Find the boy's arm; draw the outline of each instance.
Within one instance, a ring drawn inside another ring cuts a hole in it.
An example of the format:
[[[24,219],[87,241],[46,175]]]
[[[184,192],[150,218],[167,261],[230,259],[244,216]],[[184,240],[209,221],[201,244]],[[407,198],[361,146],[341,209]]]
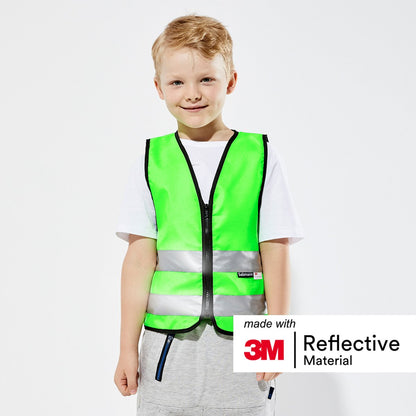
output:
[[[268,315],[289,314],[290,302],[290,286],[289,263],[289,250],[288,237],[281,239],[276,239],[260,242],[260,249],[263,272],[264,284],[267,308]],[[256,372],[257,381],[262,380],[271,381],[282,373],[266,372]]]
[[[290,306],[290,284],[289,247],[288,238],[276,239],[260,242],[260,249],[263,272],[264,283],[267,308],[268,315],[279,314],[289,314]]]
[[[138,344],[147,306],[148,298],[152,279],[156,264],[156,240],[151,238],[130,234],[129,239],[129,246],[122,266],[121,289],[121,322],[120,345],[120,355],[116,370],[114,377],[114,381],[118,389],[124,396],[128,396],[137,392],[138,382],[138,368],[139,364],[138,349]]]
[[[130,234],[129,239],[129,246],[122,266],[121,289],[121,320],[120,343],[120,353],[138,352],[138,343],[145,315],[151,283],[156,264],[156,240],[151,238]]]

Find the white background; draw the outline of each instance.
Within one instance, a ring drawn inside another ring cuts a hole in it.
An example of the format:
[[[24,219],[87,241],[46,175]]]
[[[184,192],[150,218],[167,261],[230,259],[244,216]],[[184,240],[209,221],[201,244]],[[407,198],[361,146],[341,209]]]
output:
[[[234,40],[234,59],[238,74],[237,89],[225,100],[224,121],[231,129],[267,133],[286,163],[290,188],[305,229],[305,240],[291,247],[292,275],[292,314],[415,314],[415,270],[415,152],[415,4],[411,1],[356,0],[344,1],[183,1],[147,2],[115,0],[33,1],[2,2],[0,8],[1,225],[1,359],[0,413],[9,416],[29,414],[47,416],[134,415],[135,397],[122,397],[112,382],[119,348],[119,281],[126,243],[115,236],[115,226],[129,168],[143,148],[145,138],[175,131],[175,121],[158,97],[152,81],[153,69],[150,51],[152,43],[171,19],[192,12],[213,16],[225,24]],[[278,415],[293,416],[414,415],[416,411],[416,374],[284,374],[277,378]]]

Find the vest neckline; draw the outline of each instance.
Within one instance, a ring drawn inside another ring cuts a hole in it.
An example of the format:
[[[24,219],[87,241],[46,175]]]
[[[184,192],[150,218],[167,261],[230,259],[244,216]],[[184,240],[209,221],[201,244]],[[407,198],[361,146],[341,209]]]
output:
[[[182,142],[183,143],[190,143],[191,145],[200,146],[212,145],[219,146],[223,144],[224,143],[225,145],[232,140],[237,136],[239,132],[234,129],[230,129],[233,131],[233,135],[227,140],[215,141],[199,141],[188,139],[184,139],[179,137],[178,130],[176,130],[174,134],[176,138]]]

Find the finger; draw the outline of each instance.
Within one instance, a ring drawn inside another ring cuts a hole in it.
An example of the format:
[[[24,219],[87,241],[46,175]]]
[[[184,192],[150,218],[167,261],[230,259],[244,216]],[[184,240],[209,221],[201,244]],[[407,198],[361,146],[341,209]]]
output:
[[[270,381],[274,379],[280,374],[282,373],[265,373],[265,377],[263,378],[267,381]]]
[[[130,372],[127,373],[127,390],[130,395],[134,394],[137,392],[138,382],[137,384],[138,378],[138,374],[137,369],[136,371]]]
[[[114,381],[118,389],[123,396],[128,396],[129,394],[128,390],[127,389],[127,378],[124,372],[123,372],[120,374],[116,373],[115,378],[114,376]]]
[[[274,375],[275,373],[266,372],[265,374],[264,372],[264,380],[266,381],[270,381]]]
[[[265,373],[261,372],[257,372],[259,373],[256,373],[256,377],[257,381],[259,381],[263,379],[264,379],[264,377]]]

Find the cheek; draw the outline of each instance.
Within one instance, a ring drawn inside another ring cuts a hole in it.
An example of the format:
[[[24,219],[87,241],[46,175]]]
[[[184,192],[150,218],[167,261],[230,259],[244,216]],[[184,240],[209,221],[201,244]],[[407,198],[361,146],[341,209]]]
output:
[[[180,90],[176,90],[178,91],[172,91],[170,95],[170,102],[174,105],[180,105],[182,102],[182,94]]]
[[[225,91],[222,87],[221,85],[220,85],[210,89],[209,93],[209,97],[214,100],[219,101],[223,101],[225,95]]]

